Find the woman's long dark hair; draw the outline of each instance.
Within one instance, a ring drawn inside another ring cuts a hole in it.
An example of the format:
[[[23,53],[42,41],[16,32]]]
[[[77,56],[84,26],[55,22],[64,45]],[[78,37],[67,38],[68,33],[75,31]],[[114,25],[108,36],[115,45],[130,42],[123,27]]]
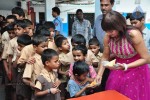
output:
[[[118,12],[114,11],[111,11],[108,13],[103,17],[101,25],[103,30],[106,31],[115,30],[119,31],[119,35],[120,39],[124,37],[126,37],[129,42],[132,43],[129,33],[129,30],[136,29],[136,28],[132,26],[128,26],[126,25],[126,21],[124,17]]]

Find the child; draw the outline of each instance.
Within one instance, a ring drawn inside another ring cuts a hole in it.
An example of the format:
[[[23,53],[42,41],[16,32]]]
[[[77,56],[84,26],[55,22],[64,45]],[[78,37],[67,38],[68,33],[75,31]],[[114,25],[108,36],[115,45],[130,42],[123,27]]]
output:
[[[41,57],[42,59],[43,65],[44,63],[44,68],[41,72],[36,81],[35,90],[35,92],[36,100],[61,100],[60,96],[60,92],[59,94],[60,90],[58,88],[58,87],[60,83],[60,82],[57,77],[57,73],[52,70],[54,69],[58,69],[59,65],[60,67],[59,58],[57,52],[52,49],[47,49],[45,50],[44,50]]]
[[[33,25],[33,23],[28,19],[24,19],[25,24],[26,24],[25,28],[25,32],[28,33],[28,34],[31,38],[33,35],[33,30],[34,32],[33,28],[34,30]]]
[[[85,80],[87,80],[87,76],[89,72],[89,68],[88,64],[87,64],[83,61],[78,61],[74,63],[73,68],[73,78],[69,80],[68,85],[68,90],[70,94],[70,97],[77,97],[81,96],[86,95],[86,92],[85,92],[88,88],[92,88],[91,87],[89,84],[90,83]]]
[[[8,60],[9,68],[12,68],[13,74],[12,73],[13,77],[11,78],[16,79],[15,76],[16,78],[16,68],[15,70],[16,66],[14,66],[14,63],[16,59],[17,55],[17,50],[18,46],[17,41],[18,36],[22,35],[24,32],[24,30],[25,24],[23,20],[17,20],[17,22],[16,22],[14,27],[14,31],[16,35],[16,37],[15,37],[9,41],[8,48],[6,52],[8,56]]]
[[[66,94],[67,94],[65,89],[67,85],[68,77],[69,79],[68,74],[69,66],[71,63],[70,56],[69,58],[68,54],[70,50],[70,46],[68,41],[67,38],[63,37],[58,37],[55,42],[57,47],[58,47],[59,53],[60,51],[59,58],[59,59],[61,63],[61,65],[58,71],[58,72],[60,76],[59,78],[61,81],[62,82],[60,86],[61,94],[61,99],[64,100],[65,100]]]
[[[6,25],[6,29],[8,33],[8,39],[5,39],[3,51],[2,56],[4,66],[7,76],[9,79],[10,81],[10,76],[9,78],[10,74],[9,76],[11,69],[9,69],[7,61],[7,53],[6,52],[8,48],[8,44],[10,40],[11,39],[12,39],[16,36],[14,32],[14,24],[12,23],[10,24],[7,26]],[[5,32],[5,34],[6,34],[6,33]]]
[[[148,48],[149,54],[150,52],[150,31],[146,26],[145,28],[144,22],[145,24],[144,13],[140,12],[141,11],[137,11],[133,13],[132,13],[130,17],[131,24],[137,28],[143,33],[143,37],[147,48]]]
[[[6,21],[9,25],[11,23],[15,23],[17,19],[15,15],[9,15],[6,17]]]
[[[13,16],[14,15],[15,15],[18,21],[19,20],[23,20],[25,18],[25,14],[22,8],[18,7],[14,7],[11,11]]]
[[[72,47],[76,46],[77,45],[82,45],[86,46],[86,40],[83,35],[79,34],[77,34],[73,36],[71,40]],[[95,56],[92,52],[91,50],[88,50],[87,54],[86,61],[89,65],[98,65],[98,61],[99,62]]]
[[[9,68],[8,63],[8,55],[7,57],[8,44],[11,38],[12,40],[16,35],[14,31],[14,24],[12,23],[8,25],[7,24],[6,29],[7,31],[4,32],[2,36],[4,36],[2,38],[3,42],[2,40],[3,44],[3,46],[2,59],[5,71],[5,91],[6,97],[5,98],[6,100],[12,98],[10,99],[14,98],[16,98],[11,96],[15,96],[11,93],[14,93],[14,88],[10,85],[9,84],[11,81],[11,68]]]
[[[89,48],[93,53],[96,57],[99,62],[101,61],[102,53],[100,51],[100,47],[99,42],[97,38],[93,38],[89,40]],[[94,66],[96,71],[98,71],[98,66]],[[99,64],[98,63],[98,65],[99,65]]]
[[[80,61],[85,61],[86,63],[85,58],[86,60],[87,50],[86,46],[82,45],[76,45],[72,50],[73,55],[75,62]],[[87,77],[87,81],[91,82],[89,83],[93,82],[96,77],[97,74],[96,73],[95,68],[94,70],[93,66],[89,66],[89,75]],[[71,64],[70,67],[69,72],[69,76],[72,77],[73,73],[73,64]]]
[[[47,38],[45,36],[41,35],[36,35],[38,36],[34,36],[32,40],[33,48],[34,46],[35,54],[33,56],[34,60],[35,58],[35,63],[33,64],[28,64],[28,63],[26,64],[25,69],[23,75],[23,81],[24,83],[32,88],[34,88],[35,84],[35,81],[37,77],[40,73],[41,71],[44,67],[43,63],[42,65],[41,55],[44,50],[47,49],[48,44],[47,42]]]
[[[22,77],[24,70],[25,66],[23,65],[24,66],[19,66],[18,64],[17,69],[18,73],[17,74],[17,83],[16,90],[17,100],[30,100],[31,96],[31,88],[23,83],[22,78]],[[28,45],[32,43],[31,38],[30,36],[26,34],[22,34],[22,35],[18,37],[17,41],[18,45],[18,49],[21,53],[21,51],[26,45]],[[17,58],[21,55],[17,54]]]

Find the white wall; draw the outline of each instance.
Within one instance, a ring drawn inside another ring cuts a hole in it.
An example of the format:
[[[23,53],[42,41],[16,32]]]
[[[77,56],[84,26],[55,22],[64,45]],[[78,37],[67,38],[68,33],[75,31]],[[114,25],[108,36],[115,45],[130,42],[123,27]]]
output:
[[[63,22],[63,23],[67,23],[67,19],[68,21],[67,16],[69,13],[75,13],[77,9],[81,9],[84,11],[82,12],[89,13],[94,13],[95,9],[95,5],[94,4],[90,5],[74,5],[66,4],[62,4],[60,5],[59,6],[59,7],[61,11],[60,17],[62,18]],[[36,22],[39,22],[39,14],[38,16],[39,12],[45,12],[45,10],[44,6],[39,6],[41,7],[34,6],[34,10],[36,13]],[[48,16],[53,16],[51,14]]]
[[[148,23],[150,23],[150,6],[149,8],[150,4],[150,0],[141,0],[141,3],[139,4],[135,4],[135,0],[120,0],[120,4],[116,4],[115,9],[117,11],[121,12],[132,13],[137,6],[140,5],[143,10],[146,14],[146,18],[145,22]]]
[[[9,10],[0,10],[0,15],[2,15],[6,17],[11,14],[11,11]]]

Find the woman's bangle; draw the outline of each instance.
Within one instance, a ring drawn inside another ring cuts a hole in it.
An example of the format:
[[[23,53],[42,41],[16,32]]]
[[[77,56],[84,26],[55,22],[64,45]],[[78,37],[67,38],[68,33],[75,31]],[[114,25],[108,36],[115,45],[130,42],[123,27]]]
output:
[[[123,63],[124,69],[125,72],[128,68],[127,64]]]
[[[49,88],[48,91],[49,94],[51,92]]]

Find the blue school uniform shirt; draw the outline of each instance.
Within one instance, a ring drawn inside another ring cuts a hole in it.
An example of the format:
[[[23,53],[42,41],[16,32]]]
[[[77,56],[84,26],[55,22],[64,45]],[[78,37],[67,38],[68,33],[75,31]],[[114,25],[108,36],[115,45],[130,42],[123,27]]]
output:
[[[82,85],[77,84],[74,80],[70,79],[68,82],[68,90],[70,94],[70,97],[74,97],[77,92],[78,92],[88,84],[88,81],[86,84]],[[85,93],[84,91],[81,95],[82,96],[87,94]]]
[[[61,19],[60,16],[57,16],[53,21],[53,22],[55,25],[55,30],[60,32],[60,34],[63,34],[63,24]]]

